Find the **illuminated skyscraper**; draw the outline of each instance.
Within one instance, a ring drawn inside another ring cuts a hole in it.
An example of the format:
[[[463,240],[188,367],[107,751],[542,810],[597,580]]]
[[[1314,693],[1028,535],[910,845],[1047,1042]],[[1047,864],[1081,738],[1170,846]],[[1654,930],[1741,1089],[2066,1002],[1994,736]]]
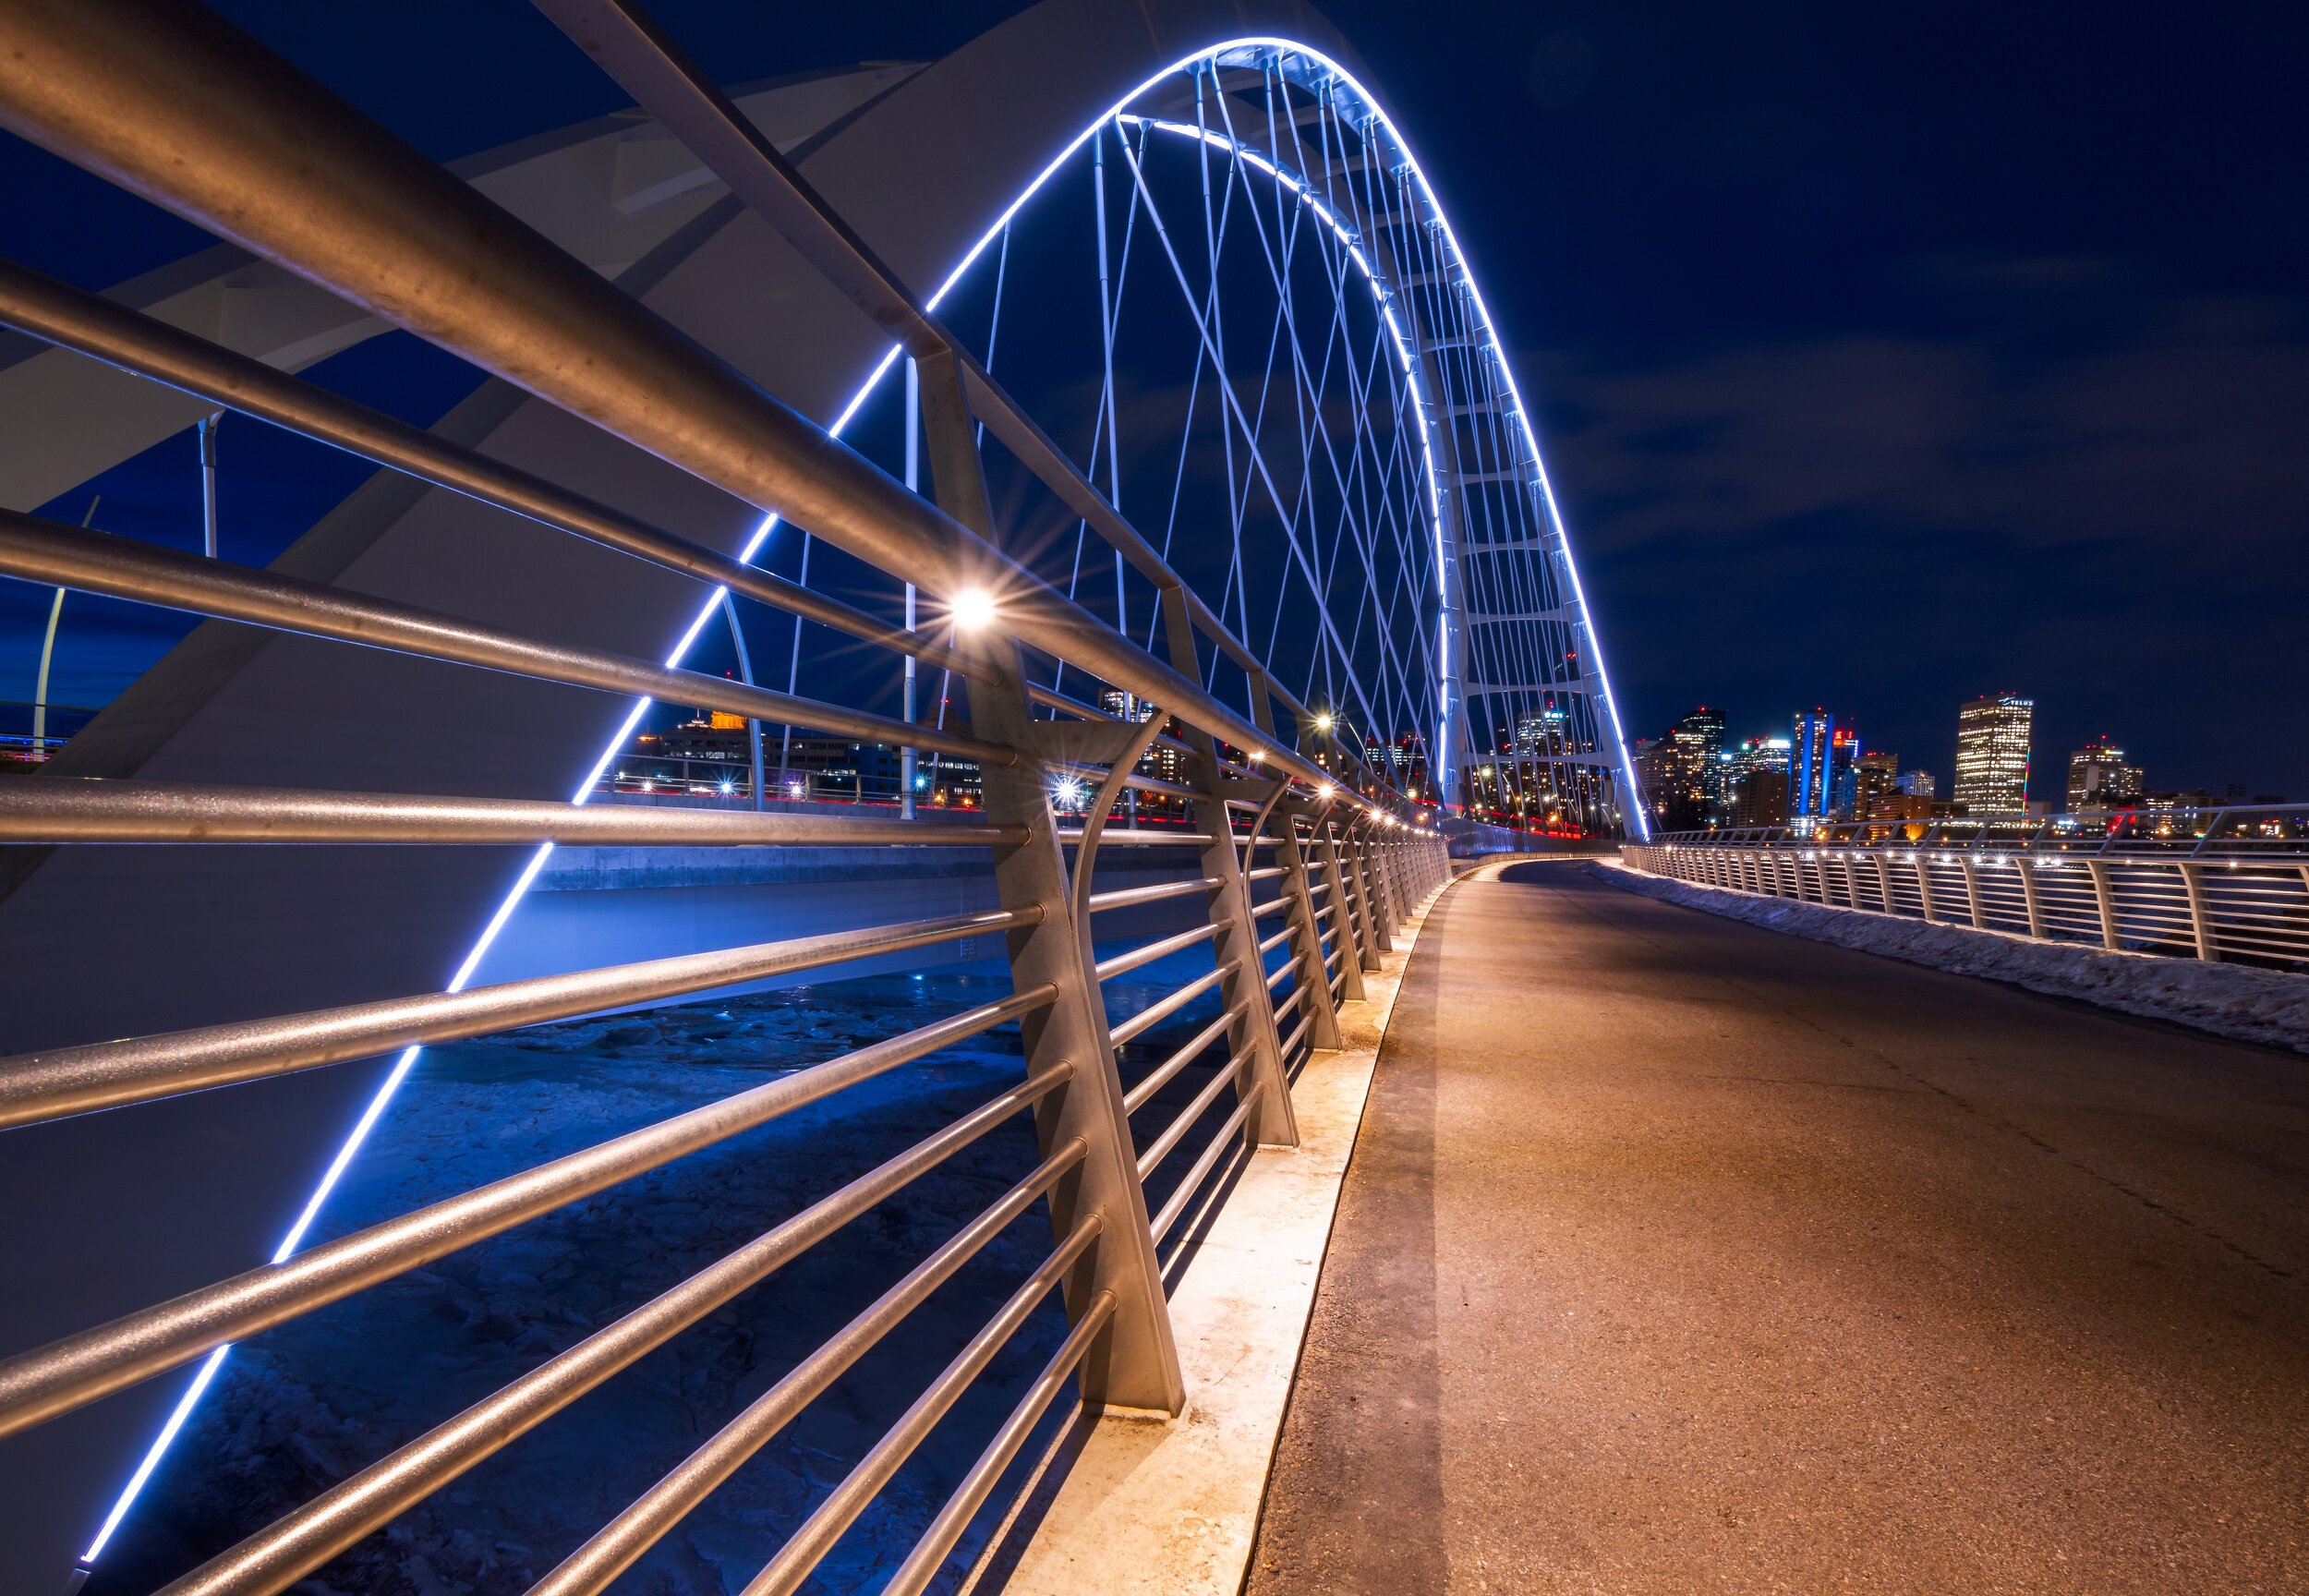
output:
[[[1797,713],[1793,717],[1789,762],[1788,808],[1791,818],[1826,816],[1831,804],[1832,718],[1822,708]]]
[[[2070,754],[2067,806],[2070,812],[2125,808],[2139,803],[2143,791],[2143,771],[2125,763],[2122,751],[2103,738]]]
[[[2026,806],[2033,720],[2033,700],[2007,693],[1978,698],[1960,707],[1953,797],[1971,815],[2023,813]]]

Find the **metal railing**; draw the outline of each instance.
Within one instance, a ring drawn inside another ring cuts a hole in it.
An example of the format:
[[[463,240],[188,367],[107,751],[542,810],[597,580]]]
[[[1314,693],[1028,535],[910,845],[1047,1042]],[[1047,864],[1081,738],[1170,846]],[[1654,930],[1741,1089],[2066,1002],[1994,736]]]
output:
[[[1621,849],[1627,862],[1654,874],[1705,886],[2127,951],[2292,969],[2309,968],[2309,804],[2207,810],[2182,828],[2130,812],[2058,817],[1988,816],[1942,821],[1837,823],[1806,834],[1785,827],[1679,834]]]
[[[1042,1301],[1059,1292],[1071,1329],[885,1589],[922,1590],[1069,1379],[1085,1402],[1176,1413],[1184,1400],[1165,1279],[1245,1149],[1296,1143],[1290,1083],[1313,1052],[1339,1046],[1338,1003],[1358,998],[1403,919],[1448,879],[1443,840],[1291,696],[878,265],[729,103],[630,10],[546,4],[604,65],[921,361],[938,502],[920,500],[221,23],[120,0],[11,13],[33,76],[0,64],[0,122],[296,271],[937,594],[981,584],[998,599],[994,627],[942,648],[77,290],[0,268],[0,320],[532,518],[957,671],[970,698],[967,736],[501,629],[337,588],[0,513],[0,573],[359,646],[968,756],[984,773],[983,813],[936,827],[870,817],[28,778],[0,785],[0,841],[70,845],[610,843],[646,847],[981,845],[992,851],[997,909],[0,1058],[0,1127],[18,1128],[308,1070],[1002,932],[1012,993],[0,1361],[0,1436],[18,1433],[999,1026],[1020,1026],[1024,1069],[1015,1084],[179,1578],[169,1596],[281,1592],[982,1137],[1031,1114],[1042,1162],[610,1521],[535,1587],[562,1596],[603,1590],[1015,1218],[1046,1206],[1053,1249],[747,1587],[750,1593],[793,1590]],[[994,548],[972,431],[980,420],[1163,586],[1168,665],[1080,609]],[[1204,924],[1100,961],[1093,948],[1099,915],[1201,893]],[[1113,1017],[1104,984],[1207,941],[1211,973]],[[1192,852],[1176,882],[1101,893],[1094,880],[1107,848]],[[1213,992],[1220,1013],[1126,1087],[1121,1065],[1132,1040]],[[1142,722],[1117,719],[1034,683],[1056,662],[1162,707]],[[1183,799],[1193,828],[1109,829],[1117,799],[1131,786]],[[1239,710],[1204,688],[1204,644],[1244,667],[1251,690]],[[1185,759],[1186,785],[1152,782],[1133,767],[1167,726]],[[1077,824],[1053,811],[1053,775],[1095,779]]]

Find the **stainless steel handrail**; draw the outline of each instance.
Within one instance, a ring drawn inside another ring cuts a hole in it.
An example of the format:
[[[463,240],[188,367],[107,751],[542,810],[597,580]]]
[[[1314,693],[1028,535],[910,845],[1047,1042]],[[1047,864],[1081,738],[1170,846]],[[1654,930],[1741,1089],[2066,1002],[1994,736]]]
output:
[[[1060,1082],[1055,1080],[1013,1089],[868,1172],[357,1473],[164,1588],[157,1596],[272,1596],[439,1490],[563,1409],[1014,1116]],[[934,1253],[840,1334],[782,1380],[773,1395],[816,1378],[814,1395],[872,1346],[893,1323],[1082,1162],[1086,1148],[1071,1141]],[[859,1345],[862,1324],[873,1333]]]
[[[893,628],[865,613],[380,412],[151,317],[12,262],[0,260],[0,323],[488,503],[887,647],[965,676],[983,676],[984,666],[919,634]]]
[[[1141,1153],[1136,1163],[1142,1180],[1150,1176],[1225,1088],[1238,1082],[1246,1067],[1253,1060],[1252,1051],[1245,1048],[1215,1072],[1213,1080],[1175,1117],[1167,1127]]]
[[[1185,985],[1113,1027],[1111,1032],[1116,1046],[1121,1046],[1218,985],[1238,968],[1238,961],[1230,961],[1216,969]]]
[[[2106,950],[2309,967],[2309,849],[2291,858],[2267,852],[2109,853],[2097,849],[2014,842],[1751,840],[1713,840],[1627,846],[1623,857],[1650,872],[1713,888],[2071,943],[2096,944]]]
[[[959,915],[469,988],[0,1058],[0,1129],[351,1061],[409,1046],[463,1039],[535,1024],[1040,923],[1039,909]]]
[[[1094,977],[1102,982],[1137,968],[1217,935],[1232,925],[1231,920],[1223,918],[1209,924],[1154,941],[1098,963],[1094,970]]]
[[[0,573],[44,584],[169,607],[271,628],[627,695],[671,699],[769,722],[808,727],[897,746],[918,746],[1003,767],[1022,757],[1010,747],[598,649],[543,640],[339,587],[98,534],[0,509]]]
[[[920,1596],[1063,1385],[1112,1319],[1117,1304],[1112,1295],[1101,1292],[1090,1302],[1065,1341],[1053,1355],[896,1573],[883,1587],[883,1596]]]
[[[1159,1242],[1178,1221],[1233,1139],[1242,1133],[1266,1087],[1263,1082],[1253,1083],[1235,1110],[1214,1135],[1206,1148],[1189,1169],[1161,1210],[1151,1222],[1151,1233]]]
[[[400,1274],[805,1106],[871,1077],[1050,1004],[1058,994],[1046,987],[940,1021],[310,1249],[303,1252],[0,1361],[0,1439]]]
[[[1249,1004],[1243,1002],[1225,1010],[1129,1090],[1124,1098],[1125,1113],[1133,1114],[1154,1097],[1167,1082],[1201,1055],[1209,1046],[1247,1016]]]

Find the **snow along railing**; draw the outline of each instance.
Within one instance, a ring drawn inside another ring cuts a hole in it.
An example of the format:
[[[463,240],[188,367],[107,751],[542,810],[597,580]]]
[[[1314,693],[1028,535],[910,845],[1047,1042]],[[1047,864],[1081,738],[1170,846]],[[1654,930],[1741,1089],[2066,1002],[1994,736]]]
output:
[[[1215,1202],[1246,1146],[1295,1144],[1290,1083],[1312,1052],[1338,1046],[1338,1004],[1357,998],[1406,912],[1446,877],[1445,850],[1423,816],[1283,689],[1111,508],[1091,519],[1132,559],[1165,574],[1166,664],[995,550],[973,433],[983,420],[1061,495],[1097,497],[741,117],[629,9],[545,7],[857,303],[900,334],[920,368],[937,502],[922,500],[214,18],[115,0],[10,7],[21,69],[0,66],[0,123],[237,241],[935,594],[988,599],[987,623],[946,648],[20,268],[0,272],[0,320],[414,475],[957,672],[969,697],[966,734],[502,630],[340,589],[0,512],[0,573],[296,634],[972,758],[982,768],[984,823],[929,827],[840,816],[594,807],[457,797],[25,779],[0,792],[0,841],[41,843],[747,846],[989,846],[997,910],[0,1058],[0,1126],[18,1127],[282,1075],[454,1040],[1000,931],[1013,994],[0,1361],[0,1436],[20,1433],[457,1251],[993,1028],[1020,1025],[1024,1065],[1018,1083],[167,1586],[169,1596],[283,1591],[981,1137],[1031,1113],[1042,1163],[572,1554],[535,1589],[564,1596],[604,1590],[1012,1220],[1046,1204],[1053,1250],[747,1587],[750,1596],[794,1590],[1048,1294],[1061,1292],[1071,1331],[884,1589],[924,1590],[1070,1379],[1086,1403],[1177,1414],[1186,1398],[1166,1305],[1162,1250],[1197,1198]],[[1092,948],[1097,916],[1160,898],[1201,895],[1204,925],[1098,961]],[[1113,1021],[1102,983],[1208,939],[1212,973]],[[1194,863],[1170,885],[1097,892],[1102,847],[1191,846]],[[1220,1018],[1128,1082],[1121,1045],[1214,989]],[[1037,683],[1058,662],[1149,706],[1145,719],[1118,719]],[[1184,802],[1184,828],[1108,830],[1106,819],[1130,787]],[[1246,711],[1205,688],[1204,641],[1245,671]],[[1167,732],[1184,780],[1155,781],[1137,767]],[[1062,830],[1054,792],[1082,817]]]
[[[2159,835],[2162,816],[2089,815],[2093,834],[2061,820],[1995,816],[1950,821],[1843,823],[1805,834],[1783,828],[1680,834],[1621,850],[1626,862],[1653,874],[1711,887],[2131,951],[2296,969],[2309,966],[2309,805],[2209,810],[2179,836]]]

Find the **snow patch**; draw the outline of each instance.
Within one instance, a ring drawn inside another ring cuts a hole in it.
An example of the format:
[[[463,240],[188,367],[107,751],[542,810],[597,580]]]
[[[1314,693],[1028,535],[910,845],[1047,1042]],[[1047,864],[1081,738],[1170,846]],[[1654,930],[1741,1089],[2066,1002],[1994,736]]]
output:
[[[1707,887],[1662,877],[1611,859],[1583,865],[1588,872],[1626,890],[1790,934],[1903,960],[1940,970],[1999,980],[2133,1013],[2182,1023],[2220,1035],[2309,1052],[2309,976],[2226,963],[2103,949],[2013,935]]]

